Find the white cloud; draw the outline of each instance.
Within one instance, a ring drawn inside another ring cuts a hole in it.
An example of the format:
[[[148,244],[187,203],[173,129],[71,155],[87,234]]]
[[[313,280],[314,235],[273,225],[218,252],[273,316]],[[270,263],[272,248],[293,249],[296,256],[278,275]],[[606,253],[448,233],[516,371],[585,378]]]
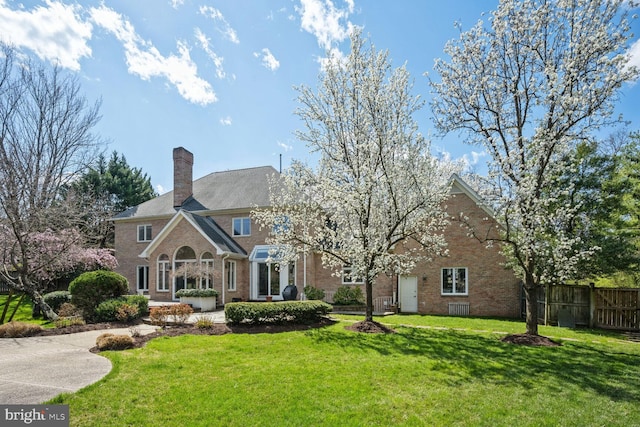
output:
[[[228,126],[232,125],[232,118],[229,116],[225,116],[227,117],[220,118],[219,122],[224,126]]]
[[[282,142],[278,141],[277,144],[280,147],[286,152],[293,150],[293,146],[286,144]]]
[[[336,8],[332,0],[301,0],[301,6],[295,8],[301,17],[301,28],[315,36],[321,49],[329,50],[337,42],[341,41],[348,37],[354,25],[348,19],[349,15],[354,12],[354,5],[353,0],[346,0],[346,8]]]
[[[218,101],[210,84],[205,80],[199,77],[196,64],[191,60],[188,46],[183,42],[177,41],[178,55],[171,54],[167,57],[163,56],[151,43],[144,40],[137,34],[132,24],[120,14],[102,4],[99,8],[92,8],[90,12],[94,23],[111,33],[123,44],[129,72],[138,76],[147,81],[152,77],[163,77],[176,87],[181,96],[192,103],[205,105]]]
[[[224,36],[226,38],[235,44],[239,44],[239,39],[236,32],[230,25],[219,10],[213,7],[209,6],[201,6],[199,10],[201,14],[207,16],[213,20],[218,22],[221,24],[217,28]]]
[[[69,5],[51,0],[46,0],[44,6],[36,6],[31,11],[11,10],[5,0],[0,0],[0,39],[19,48],[23,47],[33,51],[41,60],[46,60],[77,72],[81,68],[79,62],[82,57],[91,57],[91,50],[87,43],[92,37],[92,25],[80,18],[81,7],[77,5]]]
[[[167,191],[162,185],[158,184],[157,186],[156,184],[156,190],[159,195],[161,195],[167,192]]]
[[[216,74],[219,79],[225,78],[226,74],[223,67],[223,63],[224,59],[215,52],[213,50],[210,46],[210,41],[202,31],[198,28],[195,28],[195,34],[196,38],[200,44],[201,47],[206,53],[213,62],[216,69]]]
[[[280,65],[279,61],[275,58],[268,48],[263,48],[261,53],[255,52],[254,55],[257,58],[261,58],[261,62],[264,67],[272,71],[274,71],[278,69]]]
[[[184,0],[171,0],[170,2],[171,6],[175,9],[177,9],[184,4]]]

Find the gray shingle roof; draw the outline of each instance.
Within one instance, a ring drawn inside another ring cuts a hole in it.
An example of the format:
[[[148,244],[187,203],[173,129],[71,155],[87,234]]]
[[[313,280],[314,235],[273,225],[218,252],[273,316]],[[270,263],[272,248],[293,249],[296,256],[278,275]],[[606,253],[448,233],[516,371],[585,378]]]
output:
[[[210,238],[222,251],[244,255],[246,256],[247,252],[236,242],[210,217],[205,217],[186,212],[185,215],[190,216],[204,234]]]
[[[271,166],[259,167],[219,172],[215,172],[193,181],[193,195],[183,203],[182,209],[193,212],[204,211],[220,211],[252,208],[256,206],[269,206],[269,176],[279,173]],[[173,215],[176,211],[173,205],[173,190],[158,197],[131,208],[115,216],[113,220]]]

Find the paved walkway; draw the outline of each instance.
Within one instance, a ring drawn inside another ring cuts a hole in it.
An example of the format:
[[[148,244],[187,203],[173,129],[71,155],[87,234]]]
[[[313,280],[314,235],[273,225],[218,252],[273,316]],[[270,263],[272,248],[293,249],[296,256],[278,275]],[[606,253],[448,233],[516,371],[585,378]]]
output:
[[[50,399],[61,393],[74,392],[101,379],[109,373],[112,367],[108,359],[88,351],[95,346],[97,336],[105,332],[120,334],[130,334],[129,328],[90,331],[72,334],[9,339],[0,339],[0,404],[38,404]],[[209,313],[198,313],[191,316],[189,321],[194,322],[198,317],[207,316],[217,323],[224,323],[224,311],[218,311]],[[155,331],[157,327],[150,325],[140,325],[136,327],[140,333],[145,334]]]

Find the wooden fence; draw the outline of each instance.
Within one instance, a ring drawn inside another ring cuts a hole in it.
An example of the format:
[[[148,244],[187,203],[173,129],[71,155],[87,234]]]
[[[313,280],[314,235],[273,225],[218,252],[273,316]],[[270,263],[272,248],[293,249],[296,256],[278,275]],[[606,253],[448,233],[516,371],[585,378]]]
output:
[[[568,319],[570,323],[597,328],[636,331],[640,330],[640,289],[620,288],[596,288],[592,286],[555,285],[539,289],[538,296],[538,307],[539,321],[544,324],[556,325]]]

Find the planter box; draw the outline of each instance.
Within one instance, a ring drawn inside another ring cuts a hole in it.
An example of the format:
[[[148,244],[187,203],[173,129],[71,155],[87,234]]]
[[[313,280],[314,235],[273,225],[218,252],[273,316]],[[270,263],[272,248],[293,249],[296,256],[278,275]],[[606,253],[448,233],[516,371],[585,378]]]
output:
[[[212,311],[216,309],[217,297],[180,297],[180,302],[182,303],[191,305],[194,308],[200,309],[202,311]]]

